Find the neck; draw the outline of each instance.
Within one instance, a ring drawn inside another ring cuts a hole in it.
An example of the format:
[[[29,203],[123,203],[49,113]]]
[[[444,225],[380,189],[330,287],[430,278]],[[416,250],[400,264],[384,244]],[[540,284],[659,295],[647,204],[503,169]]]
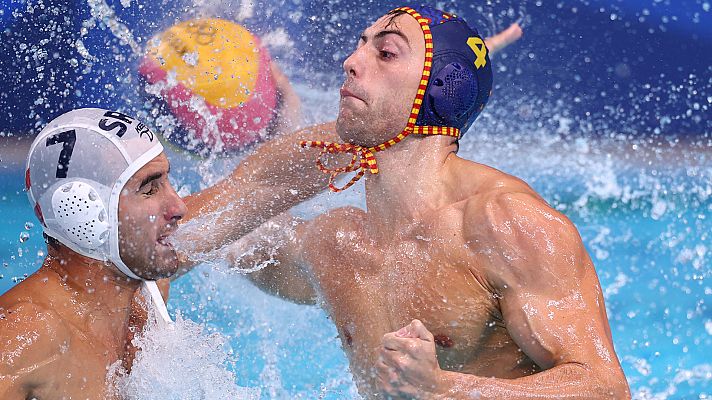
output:
[[[98,331],[108,329],[112,332],[120,332],[124,330],[129,316],[131,303],[137,290],[142,282],[127,277],[121,273],[113,264],[85,257],[61,245],[59,250],[50,249],[48,256],[44,263],[44,267],[56,273],[69,290],[73,291],[78,301],[86,305],[89,311],[87,315],[94,319],[91,322],[91,329]]]
[[[367,174],[366,183],[366,199],[368,211],[378,223],[395,224],[408,224],[431,211],[441,207],[449,202],[449,180],[445,170],[446,162],[455,155],[457,148],[456,140],[452,137],[411,135],[399,143],[383,151],[375,153],[380,173],[376,175]]]

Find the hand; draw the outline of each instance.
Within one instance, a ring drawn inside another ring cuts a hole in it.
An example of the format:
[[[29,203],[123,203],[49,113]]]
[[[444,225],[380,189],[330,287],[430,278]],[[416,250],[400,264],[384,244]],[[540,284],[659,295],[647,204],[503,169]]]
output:
[[[425,398],[440,391],[442,372],[437,361],[434,337],[419,320],[413,320],[410,324],[395,332],[389,333],[383,336],[382,345],[376,367],[379,383],[382,391],[391,398]]]
[[[275,115],[276,121],[274,133],[289,133],[297,130],[302,125],[301,101],[291,85],[287,77],[278,66],[275,61],[272,61],[270,66],[273,79],[277,89],[279,97],[278,108]]]
[[[518,23],[514,23],[508,27],[508,28],[497,34],[484,40],[487,47],[491,54],[493,54],[501,50],[517,40],[522,36],[523,32],[521,28]]]

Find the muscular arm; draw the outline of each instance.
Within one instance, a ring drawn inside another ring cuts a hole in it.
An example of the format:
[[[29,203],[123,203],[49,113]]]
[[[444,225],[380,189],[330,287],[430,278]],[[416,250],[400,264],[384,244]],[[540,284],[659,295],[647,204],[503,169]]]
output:
[[[522,351],[545,371],[517,379],[499,379],[440,370],[437,361],[433,335],[417,320],[398,332],[384,336],[384,345],[377,368],[385,392],[391,395],[421,398],[464,399],[571,399],[630,399],[629,389],[614,350],[602,296],[595,271],[573,224],[546,204],[533,193],[498,193],[483,203],[479,201],[468,206],[465,212],[465,236],[480,256],[488,257],[478,264],[487,265],[487,278],[494,289],[507,330]]]
[[[262,290],[268,293],[298,304],[314,304],[316,300],[316,294],[311,277],[302,256],[302,238],[305,230],[309,228],[310,224],[292,216],[288,212],[272,219],[236,242],[227,247],[227,258],[232,268],[246,274],[248,279]]]
[[[190,268],[195,262],[191,255],[205,253],[235,241],[274,216],[284,212],[296,204],[315,195],[327,186],[328,176],[320,172],[314,165],[318,152],[313,149],[298,149],[298,141],[303,139],[326,140],[335,140],[334,124],[330,123],[309,128],[271,140],[258,148],[256,152],[248,157],[225,179],[213,186],[185,198],[188,212],[174,240],[180,244],[179,251],[183,252],[181,273]]]
[[[304,129],[297,130],[301,122],[301,103],[289,81],[276,64],[272,62],[271,70],[279,95],[279,108],[274,121],[275,138],[259,146],[255,152],[249,156],[227,177],[216,185],[184,198],[189,211],[182,222],[190,224],[177,232],[175,237],[181,261],[181,268],[174,278],[186,272],[193,266],[190,255],[196,253],[206,253],[234,241],[272,217],[285,211],[297,203],[311,197],[325,188],[328,180],[313,164],[318,152],[313,149],[302,149],[298,147],[298,140],[338,140],[333,122]]]
[[[443,380],[448,398],[464,398],[477,391],[483,399],[528,399],[545,397],[555,399],[571,398],[612,399],[630,398],[628,387],[614,350],[600,287],[593,265],[573,224],[532,194],[518,193],[499,194],[486,203],[484,213],[480,207],[470,219],[473,223],[471,233],[482,245],[492,249],[488,278],[499,295],[500,308],[508,331],[520,348],[545,371],[526,377],[512,380],[484,378],[445,371]]]

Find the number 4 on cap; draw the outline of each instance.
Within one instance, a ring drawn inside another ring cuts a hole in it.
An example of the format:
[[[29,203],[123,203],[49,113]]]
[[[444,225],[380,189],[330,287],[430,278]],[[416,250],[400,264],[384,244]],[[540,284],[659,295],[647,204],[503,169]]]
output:
[[[482,39],[478,37],[471,37],[467,39],[467,44],[472,50],[476,56],[475,65],[478,69],[486,65],[486,61],[487,49]]]

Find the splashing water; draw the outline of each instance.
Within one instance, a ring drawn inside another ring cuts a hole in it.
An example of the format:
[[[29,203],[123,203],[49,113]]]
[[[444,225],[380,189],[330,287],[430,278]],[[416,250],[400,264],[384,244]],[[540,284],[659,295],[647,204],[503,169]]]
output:
[[[196,400],[226,398],[240,400],[259,399],[260,393],[259,389],[248,388],[237,386],[235,374],[227,369],[227,365],[235,362],[229,350],[226,338],[217,332],[207,333],[205,327],[185,319],[179,313],[174,324],[149,323],[143,333],[134,338],[133,343],[139,350],[133,363],[131,374],[127,374],[120,366],[120,361],[113,365],[109,373],[109,377],[114,394],[125,400]]]

